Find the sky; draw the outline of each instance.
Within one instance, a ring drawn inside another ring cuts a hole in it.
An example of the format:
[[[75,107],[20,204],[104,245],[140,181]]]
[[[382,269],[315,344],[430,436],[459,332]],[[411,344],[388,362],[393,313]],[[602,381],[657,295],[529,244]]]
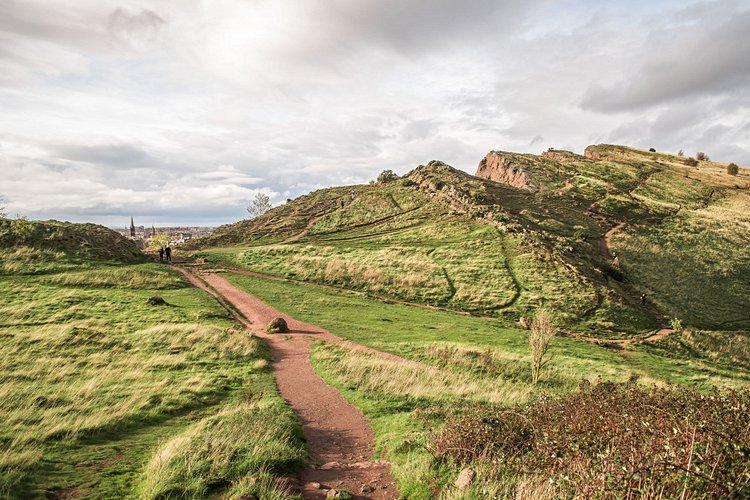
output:
[[[367,182],[387,168],[401,175],[436,158],[470,173],[489,150],[539,153],[550,147],[581,152],[589,144],[614,143],[689,154],[704,150],[713,160],[750,164],[750,0],[705,1],[429,0],[0,0],[0,192],[9,215],[125,226],[132,216],[141,225],[218,225],[248,217],[245,207],[260,190],[276,204],[323,187]]]

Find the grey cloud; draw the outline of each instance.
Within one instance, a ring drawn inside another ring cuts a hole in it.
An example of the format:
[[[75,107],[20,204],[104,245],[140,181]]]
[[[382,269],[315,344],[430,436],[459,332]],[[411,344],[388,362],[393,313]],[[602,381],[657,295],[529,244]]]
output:
[[[138,147],[126,144],[96,145],[78,145],[68,144],[54,147],[51,152],[59,159],[103,165],[108,167],[129,169],[147,167],[162,167],[165,163]]]
[[[750,9],[732,13],[728,17],[722,16],[721,20],[709,19],[694,26],[677,26],[665,33],[653,33],[640,54],[640,58],[645,62],[618,84],[610,86],[594,85],[587,91],[581,102],[582,108],[603,112],[618,112],[639,109],[691,96],[716,95],[750,85],[750,39],[747,35],[750,30]]]
[[[518,18],[533,7],[538,1],[509,0],[501,2],[494,0],[435,0],[428,2],[420,0],[369,0],[361,2],[352,2],[348,0],[337,0],[325,3],[325,8],[346,30],[352,38],[369,38],[377,40],[408,54],[457,42],[485,38],[489,35],[494,38],[505,33],[515,32],[522,24]]]
[[[529,146],[536,145],[544,142],[544,137],[540,135],[536,135],[529,143]]]
[[[132,13],[124,8],[118,8],[111,13],[109,17],[109,30],[117,39],[125,42],[130,45],[139,45],[143,42],[153,42],[157,37],[162,26],[165,25],[165,20],[152,10],[144,9],[137,13]]]

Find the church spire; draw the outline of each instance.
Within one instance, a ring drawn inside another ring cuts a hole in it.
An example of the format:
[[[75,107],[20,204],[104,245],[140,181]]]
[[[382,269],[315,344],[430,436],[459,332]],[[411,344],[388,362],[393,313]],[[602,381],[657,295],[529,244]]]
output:
[[[136,237],[134,222],[133,218],[131,215],[130,233],[131,237],[134,238]]]

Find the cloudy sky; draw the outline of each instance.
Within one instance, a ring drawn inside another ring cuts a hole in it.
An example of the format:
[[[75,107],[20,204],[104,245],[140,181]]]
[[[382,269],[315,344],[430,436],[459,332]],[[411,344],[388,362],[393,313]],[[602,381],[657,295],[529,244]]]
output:
[[[750,1],[590,0],[75,0],[0,0],[0,192],[11,215],[124,225],[133,214],[138,224],[220,224],[246,217],[245,206],[258,190],[270,194],[276,204],[321,187],[369,181],[385,168],[400,174],[436,158],[472,173],[480,159],[491,149],[538,153],[551,146],[580,152],[589,143],[613,142],[668,151],[705,151],[714,159],[750,166]]]

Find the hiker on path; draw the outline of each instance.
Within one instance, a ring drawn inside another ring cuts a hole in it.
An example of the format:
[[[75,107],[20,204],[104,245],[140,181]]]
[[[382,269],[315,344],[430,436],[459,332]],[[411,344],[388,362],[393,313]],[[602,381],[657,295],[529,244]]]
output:
[[[158,253],[159,253],[160,261],[161,262],[163,262],[164,258],[164,255],[165,251],[164,247],[160,247]]]
[[[170,246],[168,244],[165,249],[166,257],[168,262],[170,262],[172,261],[171,254],[172,256],[172,251]]]
[[[340,204],[342,209],[344,208],[345,204],[344,200],[341,200]]]
[[[355,192],[356,191],[352,190],[350,196],[352,201],[354,200],[355,196]]]
[[[640,295],[640,303],[641,305],[645,305],[646,303],[646,297],[645,293]]]
[[[619,263],[619,258],[616,253],[613,253],[613,257],[612,261],[615,266],[617,266]]]

